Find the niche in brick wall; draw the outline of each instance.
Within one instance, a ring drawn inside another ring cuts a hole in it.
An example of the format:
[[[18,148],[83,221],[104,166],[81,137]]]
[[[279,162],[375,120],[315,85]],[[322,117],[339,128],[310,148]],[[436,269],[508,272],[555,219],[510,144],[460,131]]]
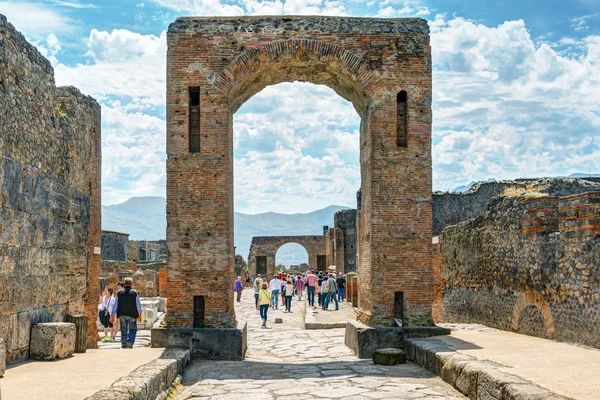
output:
[[[397,319],[404,320],[404,293],[402,292],[395,292],[394,295],[394,318]]]
[[[396,129],[397,135],[397,147],[407,147],[408,121],[407,93],[407,92],[403,90],[397,94],[397,125]]]
[[[205,296],[194,296],[193,301],[193,309],[194,323],[193,328],[200,328],[204,327],[205,319]]]
[[[190,87],[189,90],[189,151],[192,153],[196,153],[200,152],[200,87]]]

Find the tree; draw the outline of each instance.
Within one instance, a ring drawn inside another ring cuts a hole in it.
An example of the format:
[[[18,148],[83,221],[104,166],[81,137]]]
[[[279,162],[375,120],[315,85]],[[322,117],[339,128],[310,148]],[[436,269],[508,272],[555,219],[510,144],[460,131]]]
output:
[[[283,264],[277,264],[276,269],[277,272],[282,272],[286,270],[286,266]]]

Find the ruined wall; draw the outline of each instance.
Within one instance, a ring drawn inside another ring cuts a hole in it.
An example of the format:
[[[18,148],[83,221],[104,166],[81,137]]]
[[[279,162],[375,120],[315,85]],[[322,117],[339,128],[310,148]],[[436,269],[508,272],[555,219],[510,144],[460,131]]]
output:
[[[496,328],[565,341],[600,347],[600,192],[590,192],[565,197],[537,196],[500,197],[492,200],[484,214],[480,217],[445,229],[438,256],[440,274],[436,284],[441,290],[440,318],[447,322],[481,323]]]
[[[159,295],[159,272],[149,269],[147,270],[137,270],[132,276],[134,288],[137,290],[141,297],[155,297]]]
[[[130,234],[103,230],[101,238],[102,240],[102,260],[122,261],[126,262],[128,258],[129,246],[129,235]]]
[[[326,254],[326,241],[325,236],[273,236],[271,237],[253,237],[252,240],[248,257],[248,275],[252,278],[257,277],[257,257],[266,257],[266,273],[260,273],[269,279],[275,274],[276,260],[276,254],[279,248],[285,244],[290,243],[296,243],[302,245],[306,250],[308,254],[310,268],[316,268],[317,262],[317,256]]]
[[[166,324],[171,327],[192,327],[195,317],[206,316],[206,327],[235,327],[234,299],[232,290],[234,278],[233,189],[233,115],[248,99],[268,86],[284,82],[302,81],[326,85],[351,102],[361,118],[360,146],[362,203],[360,230],[360,321],[372,325],[392,325],[396,311],[395,292],[403,292],[405,322],[409,325],[431,325],[432,276],[431,271],[431,154],[432,90],[431,51],[427,21],[416,18],[380,19],[318,16],[250,16],[246,17],[181,17],[170,25],[167,34],[167,235],[169,259],[169,312]],[[199,310],[203,295],[212,299],[201,313],[194,310],[195,296]]]
[[[493,197],[501,195],[506,191],[513,192],[535,192],[547,194],[553,196],[562,196],[600,190],[600,178],[540,178],[538,179],[524,179],[490,182],[479,182],[465,192],[450,193],[446,192],[435,192],[432,199],[433,219],[433,235],[439,235],[445,227],[459,223],[482,215],[486,209],[489,202]]]
[[[30,328],[33,324],[46,321],[62,321],[65,314],[86,314],[93,322],[96,318],[99,289],[100,255],[100,181],[101,177],[100,106],[95,100],[82,94],[74,87],[55,87],[52,65],[0,14],[0,288],[0,337],[6,342],[8,361],[28,357]],[[96,345],[97,333],[92,322],[88,334],[88,348]]]
[[[334,227],[343,231],[344,266],[338,266],[338,270],[346,273],[351,272],[356,272],[356,255],[357,245],[356,241],[357,237],[357,210],[353,209],[348,210],[337,211],[334,216]]]
[[[166,240],[158,240],[154,241],[144,240],[129,240],[128,257],[129,261],[149,261],[150,259],[151,252],[154,252],[155,257],[154,260],[163,260],[167,258],[166,251]]]
[[[329,228],[325,236],[326,238],[326,247],[325,251],[326,259],[326,268],[323,272],[330,272],[328,267],[335,266],[337,271],[343,271],[345,261],[344,260],[344,233],[341,229],[335,228]]]

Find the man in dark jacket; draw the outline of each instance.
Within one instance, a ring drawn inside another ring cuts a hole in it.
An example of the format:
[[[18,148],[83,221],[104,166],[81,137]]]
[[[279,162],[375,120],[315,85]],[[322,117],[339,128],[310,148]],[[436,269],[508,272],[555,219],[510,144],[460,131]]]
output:
[[[114,322],[115,316],[119,318],[120,322],[121,342],[122,349],[129,348],[133,348],[137,331],[137,325],[136,320],[142,323],[142,310],[140,298],[138,294],[132,287],[133,281],[131,277],[127,277],[124,281],[125,288],[118,292],[111,313],[111,322]]]

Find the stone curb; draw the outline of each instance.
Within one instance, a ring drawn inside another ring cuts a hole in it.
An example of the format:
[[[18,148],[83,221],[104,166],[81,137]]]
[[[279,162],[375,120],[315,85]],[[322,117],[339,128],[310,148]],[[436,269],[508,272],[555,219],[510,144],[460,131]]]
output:
[[[137,368],[127,375],[119,379],[112,384],[110,388],[99,391],[84,400],[149,400],[159,398],[164,398],[166,393],[175,379],[191,361],[190,356],[190,351],[183,349],[165,349],[160,357],[145,364]]]
[[[469,355],[458,353],[449,345],[437,339],[406,339],[405,348],[407,359],[416,363],[438,376],[471,399],[494,400],[566,400],[569,399],[542,388],[517,376],[500,371],[505,366],[488,361],[479,360]]]

